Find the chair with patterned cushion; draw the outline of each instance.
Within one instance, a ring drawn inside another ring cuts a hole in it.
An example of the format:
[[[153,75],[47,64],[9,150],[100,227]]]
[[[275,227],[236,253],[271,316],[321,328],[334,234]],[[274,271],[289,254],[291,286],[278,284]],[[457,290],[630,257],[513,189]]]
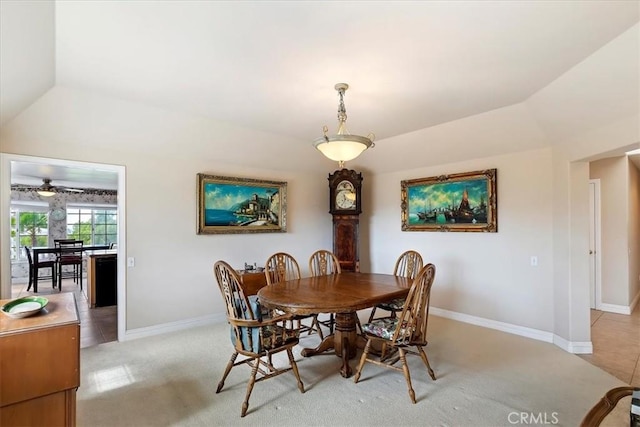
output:
[[[369,362],[387,368],[403,372],[408,386],[408,390],[412,403],[416,403],[415,395],[406,358],[408,354],[419,355],[426,367],[431,378],[435,380],[435,375],[430,365],[424,348],[427,344],[427,329],[431,288],[435,277],[435,265],[427,264],[418,274],[412,284],[402,310],[399,316],[375,319],[369,323],[362,325],[367,341],[354,378],[354,383],[359,381],[365,363]],[[381,349],[380,356],[371,355],[372,344]],[[399,361],[401,362],[401,366],[394,365]]]
[[[423,266],[423,260],[421,255],[417,252],[413,250],[409,250],[400,255],[400,256],[397,260],[394,269],[394,275],[414,279]],[[388,311],[391,317],[395,317],[397,312],[402,311],[404,303],[404,298],[399,298],[376,305],[372,310],[368,322],[371,322],[374,318],[377,309]]]
[[[331,251],[325,250],[318,250],[311,255],[309,261],[309,269],[312,277],[336,274],[340,274],[341,272],[339,261],[335,255]],[[318,324],[322,325],[328,328],[332,335],[335,325],[334,313],[329,313],[329,319],[325,320],[318,320]]]
[[[244,401],[242,405],[241,417],[245,417],[249,403],[249,399],[255,383],[265,380],[292,370],[296,378],[298,389],[304,394],[304,388],[292,351],[293,347],[299,343],[299,331],[295,329],[287,329],[285,322],[291,318],[287,315],[266,319],[261,319],[261,310],[257,296],[245,296],[238,274],[229,264],[223,261],[219,261],[214,264],[214,273],[223,297],[230,329],[231,340],[234,347],[234,351],[227,365],[222,378],[218,384],[216,393],[220,392],[224,386],[224,382],[233,367],[244,364],[251,366],[251,372]],[[271,356],[286,350],[290,366],[282,367],[277,367],[272,364]],[[243,360],[237,360],[239,355],[243,356]]]
[[[300,279],[301,277],[299,265],[293,256],[287,253],[282,252],[278,252],[273,254],[267,259],[264,270],[266,281],[268,286],[277,283],[290,280]],[[306,332],[309,334],[316,331],[322,340],[324,337],[322,331],[318,323],[317,315],[301,315],[293,317],[297,324],[301,332]],[[301,321],[311,318],[311,323],[307,325]]]

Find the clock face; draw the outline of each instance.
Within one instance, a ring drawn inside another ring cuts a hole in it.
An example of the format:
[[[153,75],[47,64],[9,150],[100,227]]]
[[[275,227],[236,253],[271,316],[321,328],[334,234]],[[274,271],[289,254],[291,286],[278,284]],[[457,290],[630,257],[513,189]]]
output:
[[[356,208],[356,193],[353,184],[349,181],[345,180],[340,182],[336,188],[336,193],[335,200],[337,208],[345,210],[352,210]]]
[[[65,211],[61,209],[55,209],[51,211],[50,216],[53,219],[59,221],[65,219],[66,215]]]

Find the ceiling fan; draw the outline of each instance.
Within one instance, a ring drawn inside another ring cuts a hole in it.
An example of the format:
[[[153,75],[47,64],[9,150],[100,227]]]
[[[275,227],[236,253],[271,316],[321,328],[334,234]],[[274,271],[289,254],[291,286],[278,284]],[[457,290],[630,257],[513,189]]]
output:
[[[50,178],[43,178],[43,183],[37,190],[38,194],[45,197],[50,197],[54,195],[59,191],[64,191],[81,193],[85,190],[79,189],[60,186],[52,186]]]

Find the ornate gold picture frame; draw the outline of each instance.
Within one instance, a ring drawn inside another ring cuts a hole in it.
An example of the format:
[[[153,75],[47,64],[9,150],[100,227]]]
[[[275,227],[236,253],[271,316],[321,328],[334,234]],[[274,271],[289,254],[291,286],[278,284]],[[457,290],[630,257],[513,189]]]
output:
[[[449,231],[472,232],[497,232],[497,168],[478,171],[453,174],[401,181],[401,231]]]
[[[286,232],[287,182],[273,181],[245,178],[228,177],[202,174],[197,174],[197,198],[198,202],[197,213],[197,234],[245,233]]]

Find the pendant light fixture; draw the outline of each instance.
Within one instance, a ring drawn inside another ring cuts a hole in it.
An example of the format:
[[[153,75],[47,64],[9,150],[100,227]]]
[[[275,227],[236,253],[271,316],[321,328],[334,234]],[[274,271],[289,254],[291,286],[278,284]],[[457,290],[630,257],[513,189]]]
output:
[[[43,178],[43,184],[38,188],[37,193],[42,196],[45,197],[50,197],[55,195],[56,191],[55,187],[51,184],[51,180],[47,178]]]
[[[368,148],[373,148],[375,144],[373,142],[375,135],[371,132],[367,137],[356,135],[352,135],[347,131],[346,126],[347,115],[344,103],[344,94],[349,86],[345,83],[337,83],[335,88],[339,95],[338,120],[338,125],[337,134],[330,136],[327,135],[328,129],[326,125],[323,128],[323,136],[316,139],[313,143],[315,148],[328,158],[338,162],[340,168],[344,168],[344,162],[352,160],[356,158]]]

